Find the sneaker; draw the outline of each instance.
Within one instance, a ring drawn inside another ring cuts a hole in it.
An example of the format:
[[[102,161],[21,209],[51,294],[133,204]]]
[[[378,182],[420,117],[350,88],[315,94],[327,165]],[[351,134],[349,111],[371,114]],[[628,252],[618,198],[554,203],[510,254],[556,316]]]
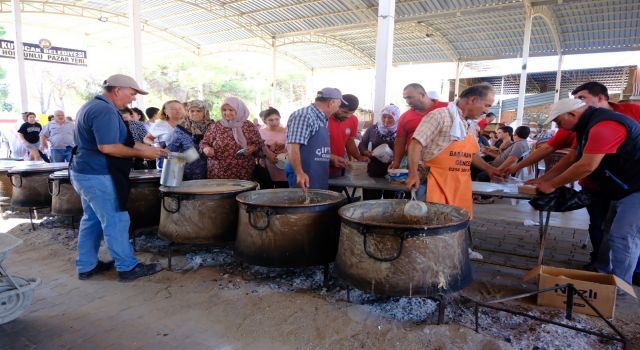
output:
[[[162,270],[161,264],[156,263],[148,264],[138,263],[132,270],[128,271],[118,271],[118,280],[121,282],[130,282],[135,280],[141,277],[149,276],[154,274]]]
[[[92,270],[85,272],[78,273],[78,279],[81,280],[86,280],[90,278],[94,275],[98,273],[105,272],[111,269],[114,265],[114,264],[113,260],[106,262],[105,262],[98,260],[97,264],[96,265]]]

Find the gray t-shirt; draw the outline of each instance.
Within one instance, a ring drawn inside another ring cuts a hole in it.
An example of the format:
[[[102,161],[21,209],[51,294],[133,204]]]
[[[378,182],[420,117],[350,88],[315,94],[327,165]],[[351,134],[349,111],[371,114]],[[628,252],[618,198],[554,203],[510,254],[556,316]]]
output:
[[[40,137],[41,136],[47,137],[52,149],[63,149],[69,146],[74,146],[74,130],[75,124],[66,120],[62,126],[54,121],[51,121],[45,125],[40,133]]]
[[[526,140],[521,140],[513,143],[500,153],[491,163],[494,167],[498,167],[510,156],[514,156],[517,160],[519,159],[530,150],[528,144]]]

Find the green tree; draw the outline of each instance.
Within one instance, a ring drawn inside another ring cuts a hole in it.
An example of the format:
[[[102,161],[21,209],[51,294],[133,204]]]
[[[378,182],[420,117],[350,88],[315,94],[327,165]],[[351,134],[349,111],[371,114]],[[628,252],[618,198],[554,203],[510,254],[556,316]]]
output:
[[[83,101],[88,101],[94,98],[95,96],[100,94],[102,89],[101,85],[98,80],[91,77],[82,80],[73,85],[73,89],[78,97]]]

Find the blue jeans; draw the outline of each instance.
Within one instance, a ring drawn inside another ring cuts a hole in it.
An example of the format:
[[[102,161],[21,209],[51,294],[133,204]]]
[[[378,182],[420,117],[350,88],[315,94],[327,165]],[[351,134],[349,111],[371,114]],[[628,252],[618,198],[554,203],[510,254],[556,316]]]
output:
[[[54,162],[69,162],[70,160],[72,148],[71,146],[67,146],[66,148],[62,149],[51,149],[51,160]]]
[[[638,213],[640,213],[640,192],[636,192],[618,201],[614,204],[616,213],[611,226],[609,238],[609,271],[630,284],[632,283],[632,277],[634,272],[640,272],[640,220],[638,220]]]
[[[611,202],[612,201],[596,191],[590,191],[592,197],[592,201],[586,208],[589,214],[590,219],[588,231],[593,250],[591,253],[591,261],[593,264],[597,260],[604,235],[604,227]],[[602,263],[607,263],[603,261]]]
[[[98,252],[103,236],[110,254],[114,260],[117,271],[129,271],[135,267],[138,262],[133,253],[133,249],[129,241],[129,230],[130,219],[127,211],[119,211],[119,206],[114,184],[110,175],[91,175],[81,174],[71,171],[71,181],[74,188],[80,195],[84,213],[80,224],[78,242],[78,255],[76,261],[76,265],[78,273],[87,272],[96,266],[98,259]]]

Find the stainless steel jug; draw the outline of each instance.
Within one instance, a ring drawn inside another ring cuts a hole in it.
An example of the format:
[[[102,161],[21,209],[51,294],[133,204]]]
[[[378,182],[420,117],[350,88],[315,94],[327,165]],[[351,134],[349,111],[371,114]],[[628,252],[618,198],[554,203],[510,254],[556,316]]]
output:
[[[167,158],[164,162],[160,182],[161,185],[170,187],[181,186],[183,177],[185,165],[199,159],[199,152],[193,147],[184,152],[170,152]]]

